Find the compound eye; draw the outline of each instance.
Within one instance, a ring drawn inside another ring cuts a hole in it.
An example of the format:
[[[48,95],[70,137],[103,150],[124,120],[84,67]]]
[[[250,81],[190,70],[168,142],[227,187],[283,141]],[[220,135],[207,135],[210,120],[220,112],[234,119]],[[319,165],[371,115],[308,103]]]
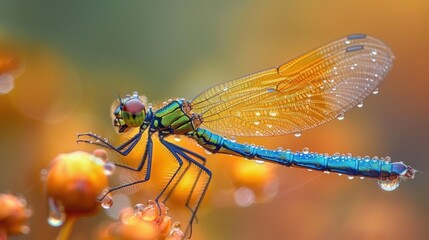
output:
[[[136,114],[141,113],[145,109],[142,101],[138,99],[131,99],[125,103],[123,107],[123,111],[124,111],[128,112],[132,114]]]

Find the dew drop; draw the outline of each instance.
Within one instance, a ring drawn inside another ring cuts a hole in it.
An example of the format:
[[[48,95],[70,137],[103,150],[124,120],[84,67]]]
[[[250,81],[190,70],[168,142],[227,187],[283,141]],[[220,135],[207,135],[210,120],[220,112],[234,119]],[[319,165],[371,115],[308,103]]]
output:
[[[103,166],[103,171],[106,176],[111,176],[115,172],[116,166],[114,163],[110,162],[106,162]]]
[[[5,94],[11,91],[14,87],[14,78],[12,75],[8,74],[3,74],[1,75],[0,76],[0,94]]]
[[[255,160],[255,163],[259,164],[263,164],[265,162],[262,160]]]
[[[222,90],[225,91],[229,90],[228,89],[228,87],[226,87]]]
[[[351,41],[349,40],[345,40],[345,44],[347,45],[350,44]]]
[[[310,171],[314,171],[311,169],[307,169],[307,171],[312,172]]]
[[[261,123],[259,121],[255,121],[254,123],[255,125],[259,125]]]
[[[135,205],[134,208],[134,214],[140,214],[144,211],[145,207],[144,204],[140,203],[139,203]]]
[[[345,117],[345,115],[343,114],[339,114],[337,117],[338,120],[343,120]]]
[[[362,180],[365,178],[362,176],[359,178]]]
[[[391,161],[391,157],[390,156],[386,156],[384,159],[384,161],[389,162]]]
[[[26,225],[23,225],[20,230],[22,234],[26,235],[30,233],[30,227]]]
[[[235,136],[231,136],[230,139],[231,142],[236,142],[236,137]]]
[[[324,171],[325,174],[330,174],[330,172],[328,171]]]
[[[375,95],[379,93],[379,91],[377,87],[376,89],[374,89],[372,93]]]
[[[174,139],[176,142],[180,142],[181,141],[181,137],[176,135],[175,134]]]
[[[342,176],[342,173],[338,173],[338,176]]]
[[[171,227],[174,229],[180,229],[181,227],[181,226],[180,222],[174,222],[173,226]]]
[[[255,112],[255,113],[256,116],[260,116],[262,114],[259,112]]]
[[[309,153],[309,149],[310,148],[307,147],[303,148],[302,152],[305,154],[308,154]]]
[[[167,238],[164,239],[168,240],[181,240],[185,238],[185,234],[179,229],[174,229],[176,228],[172,229],[167,237]]]
[[[377,51],[376,50],[372,50],[371,53],[373,55],[377,55]]]
[[[348,176],[346,177],[350,180],[354,179],[354,176]]]
[[[277,112],[273,111],[271,111],[270,110],[269,115],[273,117],[277,116]]]
[[[299,137],[303,134],[300,132],[295,132],[294,135],[295,137]]]
[[[388,191],[392,191],[399,187],[400,183],[400,178],[397,178],[393,180],[378,180],[378,186],[383,190]]]
[[[66,215],[64,211],[64,207],[61,202],[56,200],[52,198],[49,198],[48,201],[49,214],[48,215],[48,224],[54,227],[58,227],[62,225],[66,219]]]
[[[278,147],[276,150],[276,151],[281,152],[283,151],[283,148],[282,147]]]
[[[211,155],[213,153],[209,151],[210,150],[205,149],[205,152],[207,155]]]
[[[364,104],[363,103],[364,102],[359,103],[357,106],[358,108],[362,108]]]
[[[113,200],[111,196],[110,195],[106,195],[102,200],[101,202],[101,206],[105,209],[109,209],[113,204]]]
[[[48,170],[46,169],[42,169],[40,172],[40,179],[42,182],[46,182],[48,173]]]

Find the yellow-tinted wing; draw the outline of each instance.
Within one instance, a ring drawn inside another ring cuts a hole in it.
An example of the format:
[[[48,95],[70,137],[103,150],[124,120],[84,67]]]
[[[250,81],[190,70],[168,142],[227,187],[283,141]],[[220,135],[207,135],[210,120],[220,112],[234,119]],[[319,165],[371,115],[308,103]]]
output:
[[[265,136],[280,135],[298,132],[315,127],[341,115],[348,110],[362,102],[365,97],[374,92],[392,66],[393,55],[390,49],[381,41],[363,34],[355,34],[338,40],[316,49],[276,68],[271,69],[246,76],[242,78],[217,85],[203,92],[191,101],[191,105],[194,111],[202,116],[204,126],[223,134],[234,136]]]

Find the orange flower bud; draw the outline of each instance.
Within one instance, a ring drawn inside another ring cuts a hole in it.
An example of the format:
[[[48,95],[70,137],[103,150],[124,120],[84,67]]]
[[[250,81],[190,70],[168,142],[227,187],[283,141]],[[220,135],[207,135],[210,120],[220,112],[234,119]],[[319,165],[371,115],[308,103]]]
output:
[[[170,217],[166,216],[167,212],[167,209],[163,203],[159,203],[159,205],[154,201],[149,201],[147,207],[142,204],[137,204],[133,210],[129,208],[123,209],[120,215],[120,221],[108,226],[106,230],[101,234],[99,239],[104,240],[155,240],[161,240],[165,239],[174,240],[180,240],[184,239],[184,234],[180,229],[180,224],[176,223],[172,226],[172,222]]]
[[[26,207],[26,202],[23,198],[18,198],[10,194],[0,194],[0,239],[7,239],[6,236],[9,235],[21,234],[25,234],[29,233],[29,227],[25,223],[31,215],[31,211]]]
[[[86,152],[77,151],[67,154],[60,154],[51,164],[48,171],[46,181],[46,188],[50,206],[52,212],[52,207],[64,210],[64,214],[71,215],[90,215],[94,213],[98,210],[100,205],[96,198],[108,184],[107,178],[104,172],[104,161]]]

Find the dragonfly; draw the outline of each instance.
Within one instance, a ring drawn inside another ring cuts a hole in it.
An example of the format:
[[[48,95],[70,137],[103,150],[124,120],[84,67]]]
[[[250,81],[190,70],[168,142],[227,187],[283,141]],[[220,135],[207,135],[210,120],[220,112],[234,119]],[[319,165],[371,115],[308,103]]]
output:
[[[192,231],[192,224],[212,178],[212,171],[206,167],[206,158],[197,153],[165,139],[169,136],[187,136],[211,154],[226,154],[244,157],[248,159],[261,160],[285,166],[345,174],[351,177],[355,176],[376,179],[383,190],[391,191],[398,187],[401,180],[414,178],[416,170],[402,162],[393,162],[388,158],[381,159],[340,154],[330,155],[307,151],[271,150],[251,144],[237,142],[235,137],[267,137],[290,134],[300,135],[304,131],[310,129],[337,118],[341,119],[348,110],[360,105],[367,96],[378,92],[378,87],[391,68],[394,57],[390,48],[380,40],[365,34],[352,34],[317,48],[282,65],[213,86],[201,93],[191,100],[179,99],[172,100],[157,109],[148,104],[145,96],[139,96],[137,92],[115,100],[112,113],[113,124],[118,133],[124,133],[132,129],[138,129],[132,137],[118,146],[113,146],[101,136],[90,132],[78,134],[78,141],[97,145],[108,148],[124,156],[128,155],[146,135],[145,149],[141,153],[141,160],[137,168],[117,163],[117,167],[137,172],[144,171],[144,178],[108,189],[98,200],[103,201],[116,191],[146,182],[150,179],[154,145],[152,139],[155,135],[164,147],[170,152],[177,163],[174,173],[157,196],[156,201],[166,201],[177,184],[192,165],[200,170],[189,192],[186,206],[192,213],[187,230]],[[203,191],[195,191],[198,180],[203,182]],[[197,200],[191,203],[191,196],[196,196]]]

